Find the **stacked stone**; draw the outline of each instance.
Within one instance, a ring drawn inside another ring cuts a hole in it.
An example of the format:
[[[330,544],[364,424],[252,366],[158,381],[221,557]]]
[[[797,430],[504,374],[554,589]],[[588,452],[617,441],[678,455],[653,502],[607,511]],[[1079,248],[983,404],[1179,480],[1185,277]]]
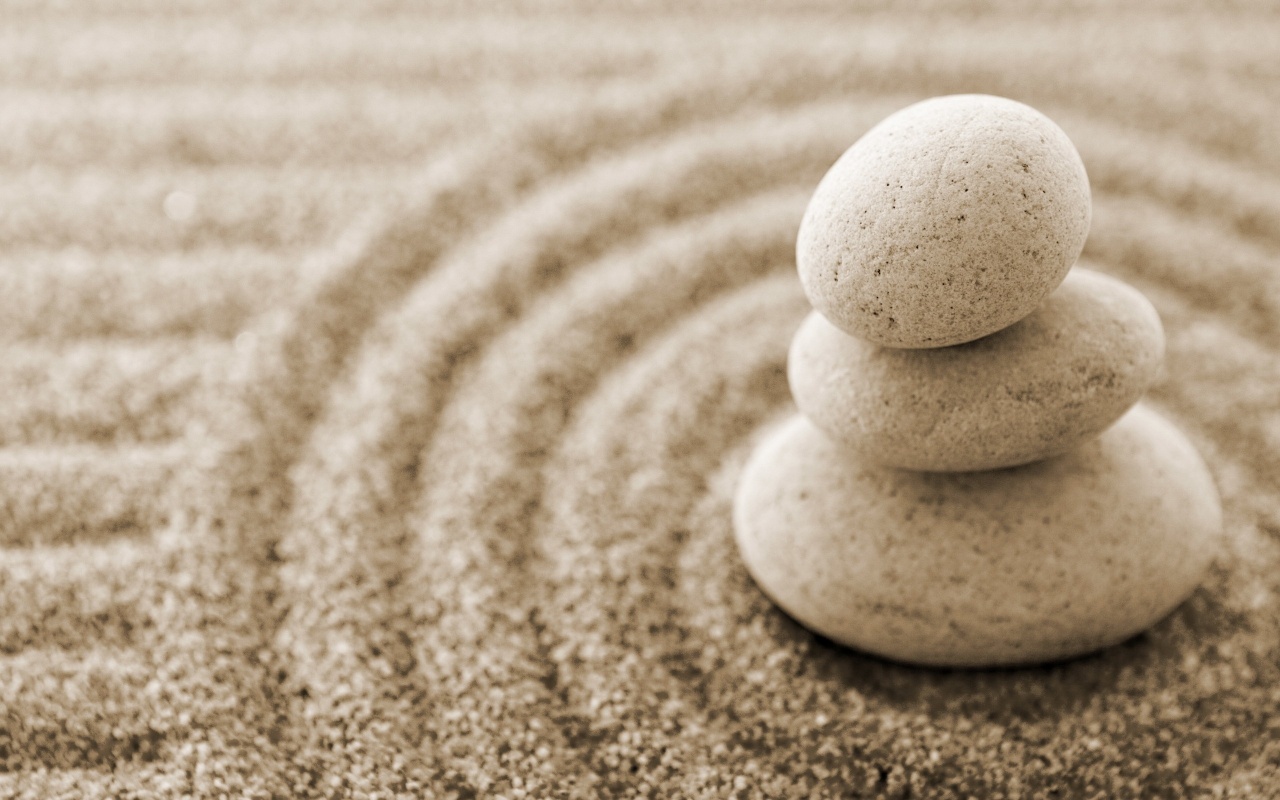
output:
[[[1089,229],[1091,196],[1083,163],[1065,132],[1035,109],[1001,97],[962,95],[923,101],[889,117],[853,145],[821,180],[797,237],[797,261],[803,287],[815,310],[801,326],[791,346],[787,375],[800,412],[758,447],[743,473],[735,500],[735,532],[746,566],[762,589],[799,622],[835,641],[892,659],[927,665],[977,667],[1055,661],[1122,641],[1153,624],[1182,602],[1203,578],[1221,529],[1221,510],[1214,483],[1197,451],[1172,424],[1138,400],[1157,376],[1165,344],[1158,313],[1138,291],[1116,279],[1075,266]]]

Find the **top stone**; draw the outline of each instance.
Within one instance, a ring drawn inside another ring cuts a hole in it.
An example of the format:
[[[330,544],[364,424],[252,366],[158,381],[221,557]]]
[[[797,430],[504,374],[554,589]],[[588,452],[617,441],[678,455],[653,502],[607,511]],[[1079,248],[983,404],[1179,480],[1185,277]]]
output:
[[[885,346],[907,348],[941,347],[968,342],[1003,329],[1028,315],[1058,286],[1081,252],[1092,218],[1090,189],[1083,163],[1067,134],[1043,114],[1019,102],[987,95],[955,95],[926,100],[894,113],[865,134],[828,170],[807,207],[797,239],[797,263],[804,290],[814,308],[847,333]]]

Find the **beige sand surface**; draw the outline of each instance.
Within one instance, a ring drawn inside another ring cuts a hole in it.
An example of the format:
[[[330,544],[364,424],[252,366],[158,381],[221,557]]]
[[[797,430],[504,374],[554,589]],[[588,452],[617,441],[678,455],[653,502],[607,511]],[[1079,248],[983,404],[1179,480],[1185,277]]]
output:
[[[1122,4],[934,0],[918,15],[884,2],[548,3],[252,3],[215,0],[0,1],[0,797],[977,797],[1280,796],[1280,118],[1280,24],[1270,0],[1216,4],[1213,14],[1174,0]],[[1008,95],[1044,110],[1074,138],[1089,170],[1096,204],[1085,259],[1143,289],[1160,310],[1170,339],[1166,370],[1151,399],[1200,445],[1224,493],[1229,547],[1204,588],[1153,631],[1096,657],[1043,669],[987,673],[921,672],[838,649],[787,620],[752,585],[734,551],[729,519],[735,476],[762,429],[791,411],[782,359],[806,308],[794,271],[792,242],[808,194],[831,162],[868,126],[915,99],[960,91]]]

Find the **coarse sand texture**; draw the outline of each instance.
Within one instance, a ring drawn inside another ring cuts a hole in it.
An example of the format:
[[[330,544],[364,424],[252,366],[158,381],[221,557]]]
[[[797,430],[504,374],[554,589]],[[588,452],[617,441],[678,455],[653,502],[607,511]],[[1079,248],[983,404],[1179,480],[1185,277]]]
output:
[[[1280,136],[1280,22],[1273,2],[937,0],[645,0],[380,0],[365,3],[203,0],[0,0],[0,800],[871,799],[1280,798]],[[865,135],[868,172],[822,178]],[[737,535],[786,527],[790,541],[756,537],[769,558],[742,558]],[[821,185],[825,212],[805,215]]]

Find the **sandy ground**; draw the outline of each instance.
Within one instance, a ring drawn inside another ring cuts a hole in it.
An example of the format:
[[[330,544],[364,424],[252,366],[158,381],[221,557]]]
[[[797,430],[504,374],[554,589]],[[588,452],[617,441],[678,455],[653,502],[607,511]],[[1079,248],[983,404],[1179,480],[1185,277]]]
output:
[[[0,797],[763,797],[1280,797],[1280,101],[1280,22],[1271,3],[1194,4],[934,2],[919,15],[874,2],[628,4],[603,11],[585,0],[543,4],[281,3],[0,0],[0,679]],[[1150,633],[1093,657],[1041,669],[972,673],[913,670],[837,648],[789,622],[752,585],[732,548],[728,502],[739,467],[764,428],[792,410],[782,370],[787,341],[806,310],[793,269],[794,233],[808,194],[832,160],[872,123],[914,99],[964,90],[1010,95],[1050,113],[1079,145],[1096,198],[1086,262],[1139,286],[1160,309],[1170,340],[1164,376],[1150,398],[1200,445],[1224,493],[1228,541],[1204,588]]]

